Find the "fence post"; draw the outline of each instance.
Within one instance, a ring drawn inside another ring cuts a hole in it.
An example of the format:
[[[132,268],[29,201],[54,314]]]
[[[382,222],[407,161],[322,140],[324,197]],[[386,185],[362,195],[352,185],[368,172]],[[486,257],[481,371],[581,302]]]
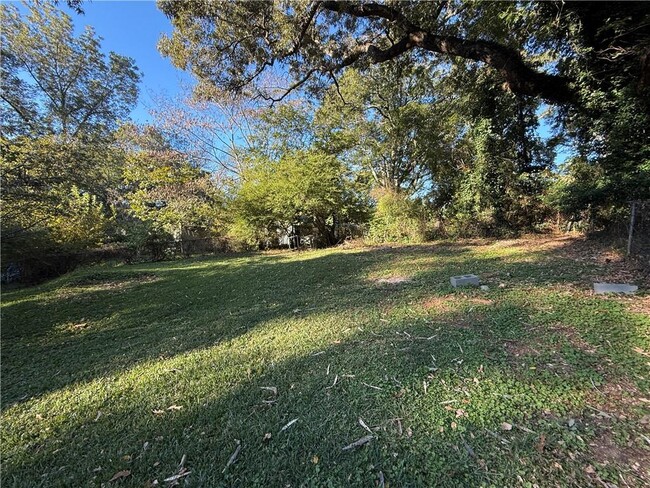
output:
[[[631,252],[631,248],[633,237],[633,233],[635,221],[635,216],[636,202],[633,201],[631,207],[631,217],[629,231],[627,247],[627,256],[629,256]]]

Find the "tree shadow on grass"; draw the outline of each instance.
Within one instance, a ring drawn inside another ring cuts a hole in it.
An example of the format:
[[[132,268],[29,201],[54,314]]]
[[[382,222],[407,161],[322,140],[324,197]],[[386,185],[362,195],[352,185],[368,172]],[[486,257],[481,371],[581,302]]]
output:
[[[78,294],[62,303],[59,299],[12,301],[3,308],[3,410],[13,404],[75,383],[121,372],[140,362],[165,358],[228,341],[264,323],[275,320],[287,320],[317,312],[379,315],[384,310],[404,301],[417,302],[432,295],[444,297],[452,293],[479,294],[475,291],[454,291],[448,283],[449,276],[470,270],[487,276],[491,285],[504,278],[511,287],[534,275],[546,284],[566,282],[563,260],[548,261],[548,252],[537,253],[538,262],[505,261],[498,256],[484,257],[473,254],[468,246],[446,244],[421,248],[376,249],[330,254],[307,253],[301,256],[284,254],[197,260],[104,269],[91,268],[62,281],[64,291],[67,284],[77,285],[91,276],[98,282],[124,279],[131,280],[129,286],[119,289],[71,289]],[[396,287],[378,285],[367,278],[379,269],[382,273],[410,273],[414,281]],[[138,282],[138,276],[154,276],[152,281]],[[47,289],[55,293],[62,288],[50,285]],[[412,265],[418,259],[422,261],[417,267]]]
[[[162,280],[129,289],[128,303],[106,290],[90,292],[90,305],[116,309],[116,316],[100,329],[64,336],[57,342],[48,336],[62,320],[76,321],[81,315],[56,315],[53,302],[39,309],[42,331],[12,338],[11,348],[24,347],[3,372],[5,398],[20,398],[21,391],[37,397],[9,406],[5,412],[3,481],[10,486],[73,486],[104,483],[116,472],[127,468],[132,474],[121,483],[131,487],[175,474],[180,457],[186,455],[190,486],[372,485],[382,475],[394,486],[439,486],[514,485],[520,472],[533,481],[559,475],[564,485],[585,486],[591,481],[582,469],[588,451],[576,436],[590,435],[563,422],[591,388],[589,378],[599,381],[604,373],[588,352],[569,343],[571,368],[553,370],[543,367],[553,350],[537,356],[525,353],[514,358],[508,347],[514,340],[526,344],[559,322],[578,328],[595,347],[615,338],[612,346],[597,353],[621,359],[622,368],[612,367],[612,373],[624,376],[643,369],[633,352],[644,326],[638,317],[627,315],[616,303],[555,292],[545,299],[544,286],[565,281],[566,261],[548,262],[546,253],[539,253],[539,262],[506,261],[498,256],[480,258],[454,249],[441,260],[410,267],[408,253],[375,251],[314,256],[295,262],[280,256],[256,260],[254,266],[206,261],[135,267],[134,273],[153,272]],[[498,273],[493,282],[505,279],[507,287],[483,294],[478,290],[452,290],[447,280],[460,267]],[[551,467],[558,455],[538,448],[542,432],[548,443],[579,454],[574,460],[560,456],[568,477]],[[382,286],[368,280],[377,273],[409,273],[413,281],[397,286]],[[357,419],[362,418],[377,438],[358,450],[342,451],[342,447],[368,434]],[[425,309],[424,302],[434,296],[453,303],[448,310]],[[222,472],[237,438],[243,446],[237,462]],[[7,309],[12,317],[27,316],[29,310],[19,303]],[[503,421],[532,430],[501,431]],[[296,417],[298,421],[282,433],[280,428]],[[7,347],[3,344],[3,368],[7,367]],[[276,386],[277,396],[259,387]],[[89,313],[87,303],[73,313]]]
[[[462,260],[462,250],[442,248],[435,255],[436,259],[446,259],[426,280],[401,289],[377,286],[365,278],[373,268],[382,268],[395,259],[395,253],[370,251],[321,256],[305,254],[296,262],[294,256],[278,255],[198,261],[165,263],[97,271],[93,268],[63,280],[63,287],[48,286],[49,295],[41,301],[26,299],[3,307],[3,409],[15,402],[80,381],[118,372],[140,361],[172,356],[186,351],[215,344],[246,332],[261,322],[294,317],[312,310],[357,310],[372,310],[387,297],[398,298],[405,293],[418,294],[426,287],[443,286],[456,261]],[[128,286],[113,288],[80,288],[79,284],[119,283],[126,279]],[[143,275],[152,280],[138,281]]]
[[[121,469],[132,474],[121,482],[121,486],[140,486],[155,479],[162,480],[178,472],[178,463],[183,456],[188,470],[187,486],[372,486],[382,477],[393,486],[511,486],[517,484],[517,475],[540,484],[552,477],[564,486],[586,486],[592,481],[582,468],[588,454],[579,437],[589,433],[567,427],[566,420],[585,393],[584,371],[568,371],[560,376],[513,365],[503,344],[504,337],[526,338],[527,326],[512,317],[540,318],[544,312],[503,299],[501,304],[476,306],[473,327],[454,327],[466,318],[465,308],[436,316],[439,326],[426,318],[398,317],[408,309],[394,311],[386,323],[373,316],[359,329],[345,335],[343,327],[332,337],[326,329],[309,331],[309,320],[296,325],[304,336],[315,341],[296,355],[282,353],[281,323],[265,329],[251,329],[226,344],[190,351],[160,362],[158,368],[142,363],[121,377],[100,400],[92,395],[91,385],[74,385],[79,404],[54,408],[75,412],[69,416],[56,411],[53,432],[23,431],[22,448],[5,457],[4,482],[9,486],[75,486],[105,482]],[[345,451],[341,448],[369,434],[359,419],[372,430],[373,440],[361,448]],[[268,347],[268,361],[260,363],[247,355],[249,347]],[[236,463],[223,470],[238,441],[243,445]],[[554,453],[538,448],[542,433]],[[527,429],[502,430],[502,421]],[[39,410],[48,420],[48,397]],[[552,465],[559,459],[565,465],[561,474]],[[280,429],[294,419],[298,420],[284,431]],[[543,420],[548,411],[556,420]]]

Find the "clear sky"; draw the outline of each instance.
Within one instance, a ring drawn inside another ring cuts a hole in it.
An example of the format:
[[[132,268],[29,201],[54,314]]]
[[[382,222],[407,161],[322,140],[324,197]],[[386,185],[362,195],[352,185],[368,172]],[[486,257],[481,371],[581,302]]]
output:
[[[66,7],[63,0],[59,6],[72,17],[77,32],[81,32],[88,25],[92,26],[98,35],[103,38],[101,45],[104,52],[114,51],[119,54],[131,57],[144,75],[141,84],[138,104],[132,113],[133,119],[138,122],[150,121],[148,111],[152,104],[152,97],[164,93],[172,96],[178,92],[182,83],[191,84],[192,76],[175,68],[167,58],[163,58],[156,48],[162,33],[172,33],[171,21],[157,8],[155,1],[136,0],[112,1],[101,1],[95,0],[83,2],[84,14],[78,14]]]

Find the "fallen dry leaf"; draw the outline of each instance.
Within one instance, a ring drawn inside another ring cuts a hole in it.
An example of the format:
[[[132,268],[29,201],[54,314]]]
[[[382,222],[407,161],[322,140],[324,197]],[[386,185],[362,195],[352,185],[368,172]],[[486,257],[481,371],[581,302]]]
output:
[[[176,405],[172,405],[168,407],[167,410],[172,411],[177,411],[182,409],[184,407]]]
[[[169,477],[163,480],[165,482],[173,482],[181,478],[190,474],[190,473],[192,473],[184,468],[177,474]]]
[[[127,477],[131,474],[130,470],[123,470],[114,474],[112,478],[108,482],[113,482]]]
[[[539,453],[542,453],[544,449],[546,440],[545,434],[541,434],[539,440],[536,445],[536,448]]]
[[[372,434],[373,433],[372,431],[363,420],[364,419],[360,418],[358,420],[360,425],[366,430],[370,433]]]
[[[222,473],[226,473],[225,472],[229,466],[236,462],[237,458],[238,457],[241,450],[241,443],[240,441],[236,439],[236,448],[235,450],[230,457],[226,465],[222,471]]]
[[[512,430],[513,427],[512,424],[506,422],[502,422],[501,425],[501,429],[504,430],[508,431]]]

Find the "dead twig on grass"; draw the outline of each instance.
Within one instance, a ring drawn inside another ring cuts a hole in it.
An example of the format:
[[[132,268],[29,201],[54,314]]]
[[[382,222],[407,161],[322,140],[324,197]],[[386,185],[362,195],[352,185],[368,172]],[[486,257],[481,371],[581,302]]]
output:
[[[371,434],[373,434],[372,430],[371,430],[363,420],[364,419],[360,418],[358,420],[360,425]]]
[[[367,435],[348,445],[341,449],[344,451],[350,450],[364,445],[374,439],[374,435]]]
[[[226,465],[222,471],[222,473],[226,473],[225,472],[229,466],[235,463],[238,457],[241,450],[241,442],[238,440],[236,440],[237,446],[235,450],[230,457]]]
[[[289,422],[280,429],[280,432],[282,432],[289,428],[290,427],[298,421],[298,418],[295,418]]]

